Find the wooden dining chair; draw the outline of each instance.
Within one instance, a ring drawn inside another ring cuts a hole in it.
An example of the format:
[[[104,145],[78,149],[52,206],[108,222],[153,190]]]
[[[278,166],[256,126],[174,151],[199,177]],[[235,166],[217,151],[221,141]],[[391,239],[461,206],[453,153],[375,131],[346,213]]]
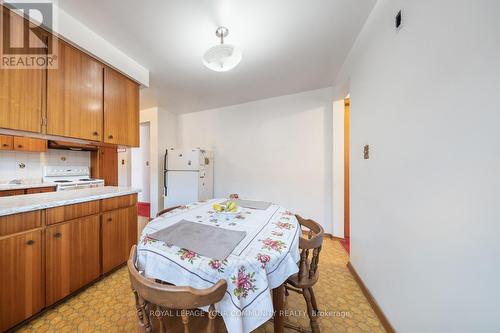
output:
[[[158,217],[164,214],[176,209],[180,207],[181,206],[176,206],[168,208],[167,208],[160,211],[156,214],[156,217]]]
[[[312,331],[307,330],[301,327],[289,323],[285,323],[286,327],[294,329],[300,332],[304,332],[320,333],[319,325],[316,317],[318,310],[317,302],[314,294],[313,287],[319,279],[319,270],[318,272],[319,257],[323,241],[324,231],[321,225],[310,219],[305,219],[298,215],[295,215],[302,229],[307,228],[307,239],[301,236],[299,240],[300,257],[299,266],[299,272],[291,276],[286,280],[285,285],[286,294],[288,295],[288,291],[293,291],[303,295],[305,299],[307,307],[307,311]],[[309,255],[312,249],[312,256]]]
[[[134,245],[131,250],[129,259],[127,263],[132,290],[134,294],[138,319],[138,331],[141,332],[192,333],[204,332],[211,333],[225,331],[223,319],[217,316],[214,305],[223,298],[227,289],[227,284],[226,280],[220,280],[210,288],[204,289],[197,289],[187,286],[178,286],[161,284],[145,277],[138,271],[136,265],[136,246]],[[205,306],[209,306],[208,314],[196,309]],[[199,315],[190,316],[191,312]]]

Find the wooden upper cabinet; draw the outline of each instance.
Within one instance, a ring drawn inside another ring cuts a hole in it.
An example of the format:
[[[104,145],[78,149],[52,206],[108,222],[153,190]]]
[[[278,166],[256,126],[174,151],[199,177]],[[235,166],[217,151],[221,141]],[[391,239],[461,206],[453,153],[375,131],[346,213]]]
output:
[[[104,142],[113,144],[138,147],[139,143],[139,85],[113,69],[105,67],[104,72]]]
[[[45,306],[44,297],[44,289],[42,269],[42,230],[35,231],[0,239],[0,284],[1,288],[0,297],[0,332],[3,332],[27,318],[40,311]]]
[[[44,87],[45,69],[8,69],[0,68],[0,128],[5,128],[24,131],[37,132],[41,132],[42,106],[42,92]],[[3,33],[10,21],[13,28],[10,32],[13,40],[22,40],[23,36],[22,25],[24,19],[4,8],[2,11],[2,21],[0,25],[1,29],[0,36],[3,36]],[[10,20],[6,19],[10,14]]]
[[[84,139],[96,141],[102,141],[103,118],[103,65],[86,54],[80,51],[63,41],[57,39],[58,47],[58,69],[48,69],[47,78],[47,134]]]

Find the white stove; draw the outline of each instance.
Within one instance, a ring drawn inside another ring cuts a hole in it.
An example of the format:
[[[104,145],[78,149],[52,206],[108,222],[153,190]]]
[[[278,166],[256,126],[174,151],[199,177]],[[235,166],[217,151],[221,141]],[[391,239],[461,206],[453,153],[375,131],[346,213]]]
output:
[[[57,191],[70,190],[88,188],[100,187],[104,186],[104,180],[100,179],[94,179],[90,177],[90,168],[85,166],[72,167],[58,166],[45,166],[43,174],[43,182],[57,184]]]

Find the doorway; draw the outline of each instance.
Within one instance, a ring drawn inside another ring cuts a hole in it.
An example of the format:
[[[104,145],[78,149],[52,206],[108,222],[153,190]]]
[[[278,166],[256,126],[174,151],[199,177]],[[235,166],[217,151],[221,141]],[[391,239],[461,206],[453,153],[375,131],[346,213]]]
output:
[[[150,217],[151,208],[150,187],[150,122],[140,123],[140,147],[131,149],[131,179],[132,187],[141,189],[141,191],[138,195],[138,201],[137,205],[138,209],[138,215],[148,218]]]

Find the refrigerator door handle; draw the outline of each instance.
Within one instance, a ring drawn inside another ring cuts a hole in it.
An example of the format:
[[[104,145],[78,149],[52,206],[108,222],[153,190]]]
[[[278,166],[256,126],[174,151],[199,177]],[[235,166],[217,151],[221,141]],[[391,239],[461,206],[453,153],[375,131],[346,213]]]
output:
[[[167,181],[168,173],[166,170],[164,173],[164,187],[165,191],[164,196],[167,196],[168,191],[166,190],[168,190],[168,186]]]
[[[167,149],[165,154],[164,157],[164,170],[167,171],[168,169],[168,149]]]

